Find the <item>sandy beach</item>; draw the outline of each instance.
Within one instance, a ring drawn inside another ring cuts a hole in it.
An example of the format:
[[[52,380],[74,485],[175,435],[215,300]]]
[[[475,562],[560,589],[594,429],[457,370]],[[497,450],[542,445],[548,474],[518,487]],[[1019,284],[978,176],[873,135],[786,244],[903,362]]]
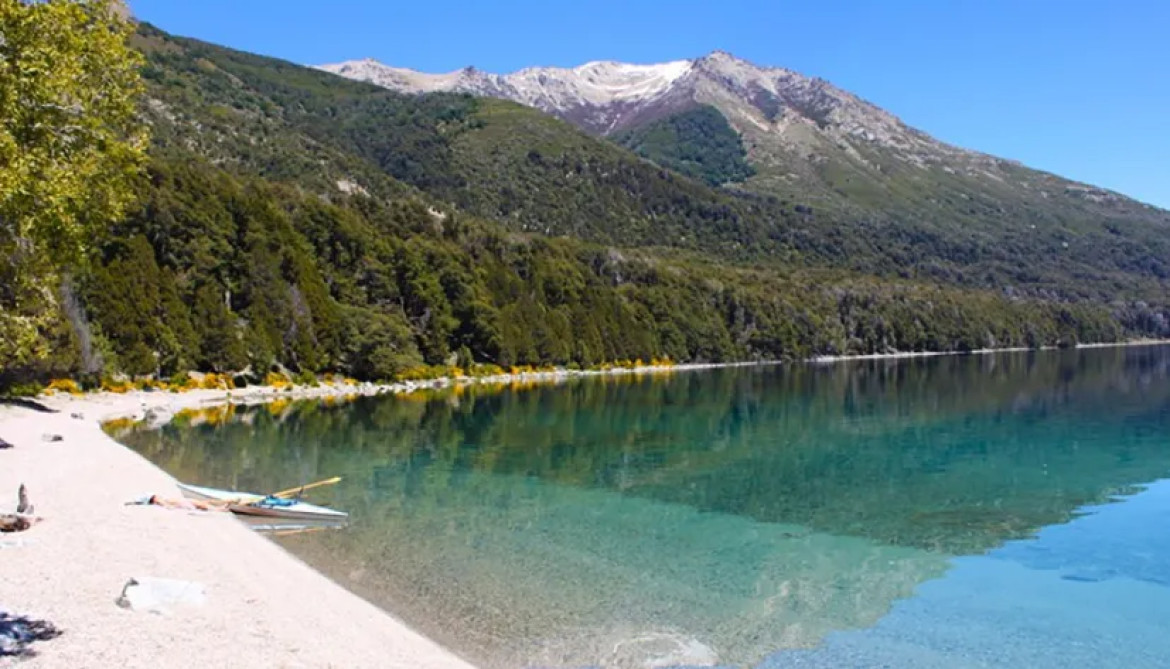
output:
[[[51,622],[63,632],[58,638],[30,645],[34,658],[0,658],[0,666],[59,667],[337,667],[463,668],[472,666],[408,628],[405,624],[337,585],[225,513],[199,513],[123,504],[148,493],[180,497],[171,477],[103,433],[98,422],[112,417],[142,416],[145,409],[165,413],[226,398],[222,390],[179,394],[155,393],[44,398],[44,404],[60,412],[48,413],[10,406],[0,407],[0,436],[15,446],[0,452],[0,511],[14,511],[19,484],[26,484],[36,514],[45,520],[26,531],[0,535],[0,572],[4,573],[0,610]],[[180,579],[204,584],[207,600],[200,606],[175,607],[166,614],[127,610],[114,604],[128,578],[144,576]],[[236,400],[263,401],[265,394],[237,395]],[[60,434],[60,442],[45,442],[44,434]]]

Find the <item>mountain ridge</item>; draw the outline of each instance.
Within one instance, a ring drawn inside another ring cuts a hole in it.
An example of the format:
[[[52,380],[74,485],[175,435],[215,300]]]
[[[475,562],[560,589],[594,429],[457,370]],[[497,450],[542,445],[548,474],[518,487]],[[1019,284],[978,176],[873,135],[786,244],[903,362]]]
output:
[[[711,121],[728,117],[728,107],[701,115],[702,105],[687,107],[681,119],[661,117],[635,129],[651,129],[604,140],[554,116],[521,104],[465,94],[409,95],[290,63],[178,37],[143,46],[150,54],[151,108],[160,108],[155,142],[184,150],[193,144],[213,159],[283,180],[291,177],[331,199],[341,184],[386,195],[407,186],[518,232],[571,237],[628,248],[648,246],[674,249],[734,263],[762,263],[771,267],[833,267],[892,279],[902,277],[1047,298],[1110,300],[1119,295],[1161,303],[1170,269],[1170,212],[1136,215],[1079,197],[1043,198],[989,179],[981,184],[940,169],[924,169],[862,147],[881,169],[868,172],[830,143],[819,159],[779,152],[806,181],[787,182],[774,164],[760,160],[760,138]],[[1005,162],[1000,169],[1017,171],[1031,181],[1048,177]],[[201,98],[216,101],[193,117]],[[712,182],[745,180],[720,187]],[[787,189],[770,188],[779,178]],[[749,166],[735,154],[747,152]]]
[[[914,174],[889,175],[910,168],[942,171],[993,189],[1004,183],[1025,199],[1065,197],[1109,208],[1123,208],[1125,216],[1143,210],[1163,211],[1118,192],[1028,167],[1020,162],[948,143],[909,125],[890,112],[819,77],[808,77],[788,68],[756,65],[721,49],[697,58],[654,64],[632,64],[598,59],[575,67],[529,67],[506,74],[493,74],[469,66],[446,74],[431,74],[385,65],[371,58],[316,66],[321,70],[406,93],[459,92],[511,100],[555,115],[597,135],[607,136],[699,106],[714,106],[742,136],[751,162],[759,173],[743,187],[763,193],[789,197],[801,192],[837,209],[857,211],[874,208],[868,202],[859,207],[852,201],[897,191],[896,179],[921,180]]]
[[[371,58],[314,66],[321,70],[407,93],[456,92],[508,99],[573,120],[574,106],[600,106],[630,102],[652,102],[670,93],[672,86],[684,79],[703,75],[718,77],[747,89],[759,86],[754,92],[760,96],[757,104],[766,115],[775,116],[779,109],[768,109],[778,100],[769,100],[766,94],[776,95],[778,86],[765,86],[759,79],[763,75],[785,83],[789,89],[805,89],[807,108],[798,110],[811,120],[824,122],[826,97],[851,104],[848,133],[871,141],[907,143],[900,135],[924,137],[955,151],[1023,165],[1018,162],[944,142],[906,124],[900,118],[878,106],[819,77],[809,77],[784,67],[756,65],[725,50],[716,50],[700,57],[649,64],[631,63],[609,60],[593,60],[574,67],[530,66],[505,74],[486,72],[473,66],[438,74],[387,65]],[[607,135],[628,125],[619,108],[607,114],[608,125],[581,119],[575,122],[588,130]],[[859,123],[862,109],[885,133],[878,134]],[[817,96],[822,97],[822,106],[817,105]],[[549,82],[561,84],[551,88]]]

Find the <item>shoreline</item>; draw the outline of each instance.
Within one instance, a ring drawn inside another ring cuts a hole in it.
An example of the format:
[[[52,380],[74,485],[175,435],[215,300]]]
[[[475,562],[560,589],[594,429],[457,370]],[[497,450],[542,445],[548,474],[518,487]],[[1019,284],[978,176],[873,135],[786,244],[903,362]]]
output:
[[[14,509],[18,485],[25,484],[42,522],[27,531],[0,535],[0,570],[9,575],[9,587],[0,593],[0,611],[49,621],[65,632],[57,639],[32,644],[33,658],[0,658],[0,667],[120,666],[124,667],[185,666],[391,667],[471,669],[471,664],[415,631],[390,613],[360,598],[227,514],[192,513],[123,504],[148,493],[179,497],[174,478],[101,430],[104,421],[129,418],[162,425],[181,411],[225,404],[247,404],[407,393],[453,386],[521,382],[556,383],[572,378],[685,372],[706,369],[787,364],[776,361],[724,363],[579,371],[559,370],[484,377],[380,384],[343,384],[292,388],[252,387],[234,390],[148,391],[42,396],[36,400],[55,413],[0,404],[0,436],[15,446],[0,452],[0,513]],[[128,579],[142,575],[200,582],[207,590],[207,603],[162,615],[124,610],[113,603]],[[807,364],[1025,351],[1037,349],[995,349],[969,352],[921,352],[825,357],[799,361]],[[1077,349],[1170,344],[1166,339],[1078,345]],[[61,434],[61,442],[43,441],[44,434]]]
[[[1170,339],[1137,339],[1117,342],[1102,342],[1080,343],[1064,349],[1058,346],[989,348],[974,349],[969,351],[940,351],[900,352],[876,354],[855,354],[836,356],[816,356],[799,362],[816,364],[871,360],[923,358],[950,356],[983,355],[1040,351],[1078,350],[1170,345]]]
[[[413,630],[391,614],[353,594],[227,513],[192,512],[149,506],[125,506],[125,502],[150,494],[180,498],[173,477],[104,433],[101,420],[138,414],[168,399],[176,410],[226,400],[224,391],[192,391],[184,394],[138,392],[46,397],[38,400],[58,413],[45,413],[26,407],[0,406],[0,436],[14,446],[0,451],[0,513],[15,509],[17,486],[24,484],[41,522],[26,531],[0,535],[0,570],[9,586],[0,590],[0,612],[47,621],[62,631],[61,637],[30,644],[33,657],[0,657],[0,666],[57,667],[106,666],[129,667],[391,667],[405,669],[473,669],[473,665]],[[114,602],[129,579],[146,576],[191,581],[203,585],[207,598],[201,606],[174,606],[164,614],[123,609]],[[45,434],[61,435],[61,441],[44,441]],[[280,399],[252,394],[249,399]]]
[[[767,360],[618,367],[602,370],[572,370],[564,368],[476,377],[440,377],[434,379],[385,383],[359,382],[355,384],[337,383],[308,386],[297,385],[282,389],[269,386],[251,386],[229,390],[196,389],[178,392],[137,390],[120,393],[97,391],[73,395],[62,393],[36,396],[35,401],[61,413],[79,404],[98,409],[98,423],[125,418],[149,421],[153,427],[164,424],[180,411],[229,404],[246,406],[276,402],[411,394],[420,390],[448,388],[458,386],[493,385],[519,383],[556,383],[571,379],[614,376],[638,376],[732,368],[925,358],[1026,352],[1136,347],[1170,345],[1170,339],[1137,339],[1118,342],[1081,343],[1066,349],[1057,346],[988,348],[965,351],[904,351],[887,353],[830,355],[791,360]],[[0,429],[4,424],[4,405],[0,405]]]

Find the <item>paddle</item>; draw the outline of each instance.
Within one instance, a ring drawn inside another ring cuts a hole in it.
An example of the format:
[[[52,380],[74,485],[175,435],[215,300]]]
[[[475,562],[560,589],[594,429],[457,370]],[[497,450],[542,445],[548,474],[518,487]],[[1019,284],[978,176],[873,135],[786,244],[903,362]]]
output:
[[[271,497],[283,498],[298,494],[306,490],[322,486],[334,484],[341,481],[343,477],[338,476],[328,479],[292,488],[268,495]]]
[[[292,488],[269,494],[267,497],[282,498],[286,498],[295,494],[299,494],[305,490],[337,483],[342,480],[342,477],[338,476],[328,479]],[[264,496],[257,495],[246,501],[242,498],[226,501],[225,504],[242,504],[255,505],[267,498]]]

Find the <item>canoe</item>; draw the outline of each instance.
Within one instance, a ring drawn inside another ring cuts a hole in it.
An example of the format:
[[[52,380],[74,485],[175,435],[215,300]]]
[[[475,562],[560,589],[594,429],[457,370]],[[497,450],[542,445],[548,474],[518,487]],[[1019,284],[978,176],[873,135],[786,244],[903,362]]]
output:
[[[307,520],[343,520],[349,517],[347,513],[297,500],[290,505],[267,505],[263,503],[265,496],[252,493],[225,490],[179,483],[178,485],[184,496],[190,499],[205,501],[229,501],[228,509],[235,513],[244,515]]]

